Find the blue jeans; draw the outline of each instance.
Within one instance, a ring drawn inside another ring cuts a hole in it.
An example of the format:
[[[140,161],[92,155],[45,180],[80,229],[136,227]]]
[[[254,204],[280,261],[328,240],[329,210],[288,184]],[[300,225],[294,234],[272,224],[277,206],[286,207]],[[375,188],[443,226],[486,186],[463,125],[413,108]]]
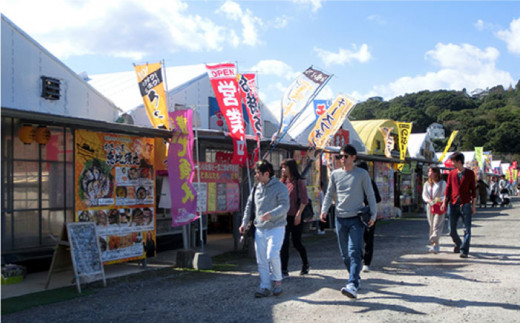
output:
[[[348,218],[344,218],[336,217],[335,221],[336,227],[336,232],[341,255],[345,265],[349,273],[349,278],[347,283],[353,283],[358,289],[360,280],[360,274],[362,263],[362,256],[363,240],[365,228],[358,217]]]
[[[450,223],[450,235],[452,239],[456,246],[460,247],[460,252],[465,254],[469,253],[471,234],[472,208],[472,204],[468,203],[462,205],[458,204],[449,204],[448,210],[448,214]],[[457,232],[457,225],[459,218],[463,218],[462,219],[464,226],[464,239],[462,242]]]

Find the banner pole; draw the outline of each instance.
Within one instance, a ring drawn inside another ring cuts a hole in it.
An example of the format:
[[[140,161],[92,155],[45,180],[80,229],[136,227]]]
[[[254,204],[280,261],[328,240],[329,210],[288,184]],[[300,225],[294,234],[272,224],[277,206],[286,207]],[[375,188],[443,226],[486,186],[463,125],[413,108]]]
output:
[[[197,161],[197,177],[198,187],[200,190],[200,167],[199,148],[198,127],[196,127],[195,130],[196,149]],[[197,208],[199,215],[199,234],[201,246],[201,252],[204,252],[204,248],[203,229],[203,222],[202,213],[201,209],[197,206]],[[196,110],[196,112],[199,113],[199,108],[197,105]]]

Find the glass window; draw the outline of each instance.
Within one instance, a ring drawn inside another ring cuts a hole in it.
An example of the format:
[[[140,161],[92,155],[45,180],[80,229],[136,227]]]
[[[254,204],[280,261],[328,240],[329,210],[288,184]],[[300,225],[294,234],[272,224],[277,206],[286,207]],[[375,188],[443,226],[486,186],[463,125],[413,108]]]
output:
[[[42,245],[49,245],[55,244],[58,239],[60,239],[62,227],[65,222],[65,213],[63,210],[55,211],[46,210],[42,212]]]
[[[39,216],[37,210],[31,211],[13,212],[14,216],[14,233],[13,231],[14,242],[13,249],[26,248],[37,247],[40,243],[39,239],[40,235],[39,230]]]
[[[28,209],[38,209],[38,195],[39,191],[38,172],[38,162],[18,161],[14,161],[13,188],[13,210]]]
[[[73,130],[59,127],[48,127],[51,133],[49,142],[41,145],[34,142],[30,144],[24,144],[18,137],[18,130],[21,125],[20,121],[12,118],[2,117],[2,186],[2,252],[11,252],[20,249],[54,246],[61,233],[63,225],[66,220],[73,221],[72,210],[74,197],[73,192],[74,175],[73,168]],[[35,130],[39,124],[33,124]]]

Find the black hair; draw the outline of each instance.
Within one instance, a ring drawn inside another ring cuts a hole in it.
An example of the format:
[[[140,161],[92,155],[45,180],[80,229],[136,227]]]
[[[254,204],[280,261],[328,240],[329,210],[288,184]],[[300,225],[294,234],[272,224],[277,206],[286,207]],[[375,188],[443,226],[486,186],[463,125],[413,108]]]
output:
[[[355,147],[354,146],[350,144],[345,144],[341,149],[342,153],[343,151],[344,153],[352,156],[357,155],[357,151]]]
[[[259,160],[255,165],[255,169],[261,172],[262,173],[269,172],[269,176],[272,177],[274,174],[274,170],[273,165],[266,160]]]
[[[288,169],[291,176],[293,180],[298,180],[302,177],[301,176],[298,170],[297,164],[295,160],[291,158],[287,158],[289,159],[284,159],[281,164],[281,166],[286,166]],[[282,178],[284,180],[287,178],[283,178],[283,175]]]
[[[450,156],[450,160],[453,161],[461,161],[464,165],[464,160],[465,158],[463,153],[456,151]]]

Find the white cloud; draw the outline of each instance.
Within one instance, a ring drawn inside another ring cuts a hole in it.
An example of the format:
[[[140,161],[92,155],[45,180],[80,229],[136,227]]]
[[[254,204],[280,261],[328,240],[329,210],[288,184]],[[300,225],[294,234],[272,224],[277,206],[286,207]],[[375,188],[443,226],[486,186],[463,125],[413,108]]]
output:
[[[353,44],[353,50],[349,50],[340,48],[338,52],[336,53],[315,47],[314,50],[326,66],[335,65],[344,65],[353,61],[354,60],[358,61],[362,63],[368,62],[371,58],[371,55],[366,44],[362,44],[358,50],[357,45]]]
[[[94,55],[99,54],[117,57],[128,57],[138,60],[147,55],[154,55],[159,47],[170,52],[187,51],[197,52],[208,51],[221,51],[226,47],[236,48],[243,44],[253,46],[260,43],[257,28],[261,24],[261,20],[253,16],[249,10],[242,11],[236,3],[228,1],[223,6],[227,15],[236,19],[240,11],[239,24],[235,26],[219,25],[210,18],[190,13],[189,3],[181,0],[149,0],[145,2],[138,0],[97,0],[79,1],[61,0],[31,1],[30,10],[27,9],[27,1],[13,0],[3,0],[2,11],[6,16],[60,59],[65,59],[73,55]]]
[[[293,2],[299,4],[310,5],[311,7],[312,12],[315,12],[319,10],[322,6],[322,2],[324,2],[324,0],[293,0]]]
[[[286,79],[287,80],[291,80],[295,78],[299,73],[293,71],[292,67],[281,61],[277,60],[262,60],[252,67],[250,70],[258,72],[259,75],[271,75]]]
[[[287,16],[285,15],[281,15],[283,16],[276,17],[273,23],[272,24],[274,29],[282,29],[286,27],[291,19]]]
[[[439,70],[435,72],[429,72],[423,75],[413,76],[404,76],[386,85],[375,86],[373,90],[369,93],[362,95],[363,99],[373,96],[381,96],[388,99],[401,95],[426,90],[437,90],[441,89],[458,90],[465,88],[469,91],[480,88],[486,88],[500,84],[507,87],[514,82],[512,76],[508,72],[497,69],[495,63],[499,56],[498,50],[491,47],[482,50],[477,47],[467,44],[458,45],[454,44],[446,44],[438,43],[435,48],[426,53],[426,58],[433,60],[434,64],[439,66]],[[355,97],[359,97],[357,92]]]
[[[262,26],[262,21],[259,17],[255,17],[252,12],[247,8],[244,12],[241,8],[239,4],[231,0],[227,0],[217,11],[217,13],[221,12],[225,14],[228,19],[235,21],[240,21],[242,25],[242,42],[247,45],[251,46],[255,46],[261,43],[258,36],[258,26]]]
[[[496,33],[497,37],[506,42],[508,49],[511,53],[520,54],[520,18],[513,20],[510,24],[510,30],[501,30]]]
[[[372,21],[380,25],[382,25],[386,24],[386,20],[381,16],[376,14],[373,14],[369,16],[366,18],[370,21]]]

